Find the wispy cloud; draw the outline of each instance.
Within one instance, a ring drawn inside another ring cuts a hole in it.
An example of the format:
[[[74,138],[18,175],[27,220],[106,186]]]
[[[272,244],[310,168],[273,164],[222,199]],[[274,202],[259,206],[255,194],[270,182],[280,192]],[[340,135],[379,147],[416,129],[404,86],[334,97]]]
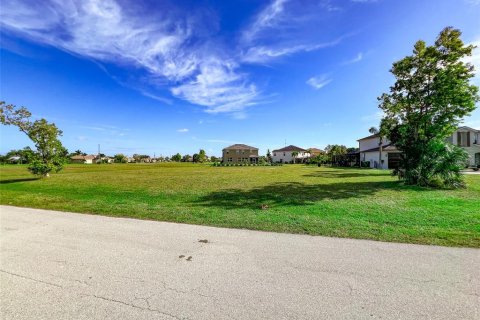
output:
[[[164,103],[172,104],[171,96],[201,106],[209,113],[229,113],[236,117],[244,117],[248,107],[265,102],[264,89],[259,87],[242,68],[244,64],[264,64],[270,61],[302,52],[308,52],[337,45],[349,35],[322,33],[311,27],[338,9],[331,0],[322,0],[302,3],[291,0],[273,0],[259,11],[244,28],[240,29],[238,39],[227,45],[218,37],[211,36],[215,33],[214,21],[218,18],[209,10],[191,10],[186,13],[171,3],[164,4],[164,10],[151,10],[143,3],[133,6],[127,6],[121,0],[94,0],[74,1],[46,0],[39,2],[24,0],[3,0],[0,12],[0,26],[4,31],[42,44],[49,45],[77,56],[89,59],[100,65],[110,76],[123,85],[131,87],[146,96]],[[113,65],[127,70],[118,76],[109,71]]]
[[[150,84],[170,87],[170,92],[178,98],[207,107],[207,111],[216,113],[236,111],[253,103],[259,94],[255,85],[248,80],[248,75],[238,72],[239,66],[229,58],[228,54],[217,48],[213,49],[196,31],[202,19],[193,15],[179,16],[174,14],[175,10],[166,10],[162,13],[150,13],[140,6],[125,8],[116,0],[88,0],[75,2],[54,0],[43,1],[38,3],[28,1],[4,0],[0,13],[1,27],[40,43],[47,44],[71,53],[99,61],[121,65],[134,66],[143,70]],[[169,104],[169,100],[147,91],[142,91],[142,94]],[[211,73],[221,76],[214,80]]]
[[[185,133],[189,132],[189,129],[187,128],[181,128],[183,129],[178,129],[177,132],[181,133]]]
[[[342,63],[344,65],[352,64],[357,63],[363,60],[363,53],[361,52],[359,52],[355,57]]]
[[[332,81],[327,74],[323,74],[318,76],[312,77],[306,81],[307,84],[311,86],[316,90],[320,89],[324,87]]]
[[[345,36],[340,36],[332,40],[331,38],[319,37],[319,32],[313,32],[311,26],[318,22],[329,12],[337,11],[339,8],[335,6],[328,0],[309,2],[303,2],[284,0],[273,0],[270,4],[264,7],[252,20],[248,26],[242,33],[240,44],[240,48],[242,52],[240,58],[242,62],[263,64],[278,58],[300,52],[307,52],[337,45],[342,41]]]

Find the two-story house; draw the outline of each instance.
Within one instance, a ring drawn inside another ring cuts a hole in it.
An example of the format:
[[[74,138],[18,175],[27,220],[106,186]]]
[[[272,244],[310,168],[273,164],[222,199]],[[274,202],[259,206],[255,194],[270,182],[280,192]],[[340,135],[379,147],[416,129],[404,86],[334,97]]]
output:
[[[371,168],[386,169],[393,169],[398,167],[400,159],[400,152],[396,148],[388,139],[384,137],[381,140],[381,136],[378,134],[374,134],[358,140],[359,144],[360,161],[363,163],[368,162]]]
[[[469,155],[468,166],[476,166],[480,165],[480,130],[465,126],[462,126],[457,129],[448,139],[449,142],[464,149]]]
[[[362,163],[367,161],[370,163],[370,167],[382,169],[392,169],[398,167],[400,159],[400,153],[392,143],[385,137],[380,141],[380,135],[374,134],[358,140],[359,144],[360,160]],[[476,166],[480,165],[480,130],[475,129],[465,126],[459,128],[446,140],[449,142],[464,149],[469,155],[468,166]]]
[[[306,150],[302,148],[296,146],[290,145],[283,148],[272,151],[272,161],[278,163],[299,163],[304,162],[304,160],[310,157],[310,153]]]
[[[260,149],[254,147],[243,144],[235,144],[230,146],[223,149],[222,152],[222,157],[223,163],[246,163],[244,162],[253,163],[258,163],[258,150]]]

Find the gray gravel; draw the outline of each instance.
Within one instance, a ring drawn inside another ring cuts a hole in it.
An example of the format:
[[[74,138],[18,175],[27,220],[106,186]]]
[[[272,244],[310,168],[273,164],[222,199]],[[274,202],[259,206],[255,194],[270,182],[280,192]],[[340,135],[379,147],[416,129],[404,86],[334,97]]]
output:
[[[3,319],[378,319],[480,319],[480,250],[474,249],[426,246],[238,230],[108,217],[0,206],[1,244],[0,282],[1,314]]]

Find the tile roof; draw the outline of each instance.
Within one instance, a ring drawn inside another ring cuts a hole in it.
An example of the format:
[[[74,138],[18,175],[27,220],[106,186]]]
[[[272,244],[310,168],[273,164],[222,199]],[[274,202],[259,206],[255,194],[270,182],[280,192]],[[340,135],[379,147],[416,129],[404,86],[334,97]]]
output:
[[[236,149],[240,150],[245,149],[258,150],[258,148],[257,148],[243,144],[236,144],[232,145],[223,149],[223,150],[230,149]]]
[[[303,149],[293,145],[290,145],[280,149],[274,150],[271,152],[284,152],[288,151],[307,152],[307,150]]]

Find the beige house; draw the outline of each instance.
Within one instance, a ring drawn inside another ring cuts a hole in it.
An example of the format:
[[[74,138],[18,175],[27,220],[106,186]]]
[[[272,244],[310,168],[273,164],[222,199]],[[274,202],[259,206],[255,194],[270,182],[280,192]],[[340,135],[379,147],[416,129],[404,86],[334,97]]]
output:
[[[96,158],[96,156],[92,155],[85,155],[87,156],[79,155],[75,155],[77,156],[73,156],[70,158],[72,163],[73,163],[92,164],[93,162]]]
[[[230,146],[223,149],[222,152],[222,157],[223,163],[246,163],[244,162],[253,163],[257,163],[259,158],[258,153],[259,149],[254,147],[243,144],[235,144]]]
[[[480,130],[465,126],[462,126],[457,129],[448,140],[451,143],[464,149],[469,155],[468,166],[476,166],[480,165]]]

